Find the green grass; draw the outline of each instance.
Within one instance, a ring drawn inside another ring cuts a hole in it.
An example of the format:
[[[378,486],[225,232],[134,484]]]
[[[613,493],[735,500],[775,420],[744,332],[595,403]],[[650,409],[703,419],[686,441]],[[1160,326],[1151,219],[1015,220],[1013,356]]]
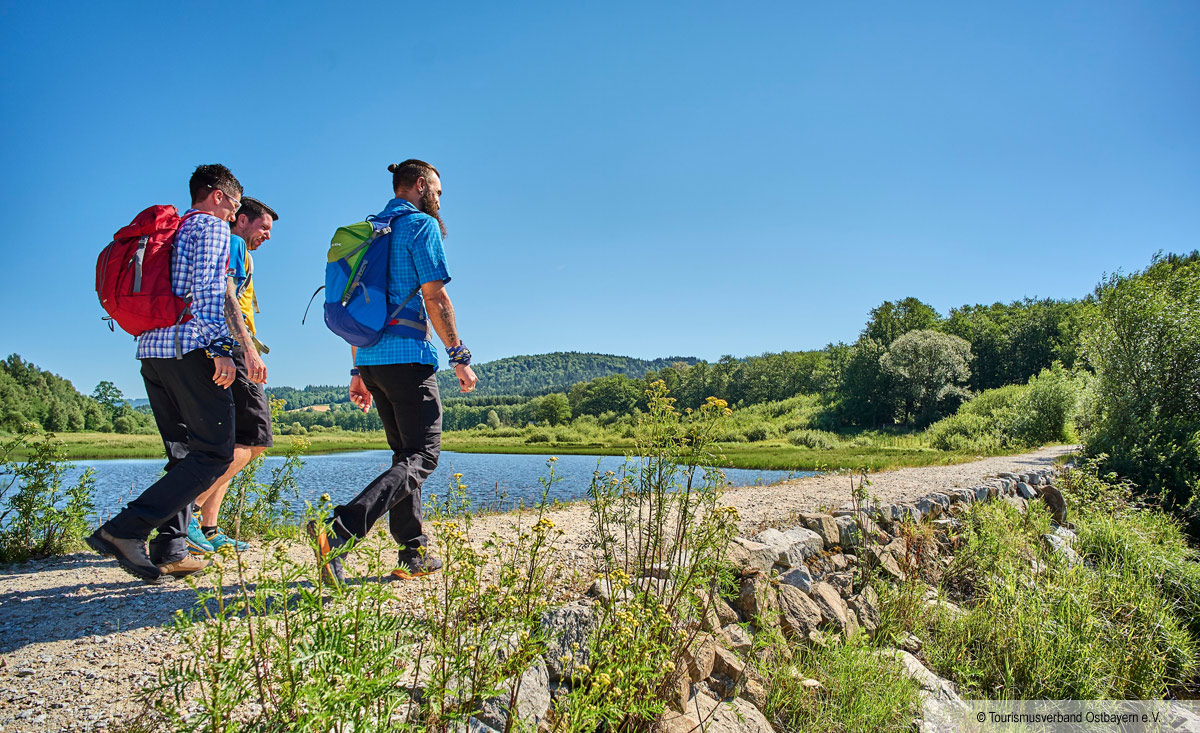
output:
[[[795,646],[791,661],[765,669],[769,686],[765,713],[785,730],[842,732],[847,731],[909,731],[920,708],[916,684],[902,673],[898,660],[878,657],[878,648],[868,641],[866,634],[858,634],[845,641],[835,636],[824,646]],[[816,679],[824,689],[812,689],[801,684],[804,679]]]
[[[1200,648],[1187,626],[1194,618],[1199,576],[1194,556],[1187,553],[1179,528],[1163,515],[1137,512],[1106,515],[1077,506],[1078,549],[1091,563],[1072,566],[1043,547],[1039,536],[1050,528],[1043,504],[1034,501],[1024,516],[1007,503],[997,502],[976,507],[967,517],[961,545],[946,579],[948,587],[959,593],[966,613],[958,617],[942,613],[916,622],[918,635],[928,639],[923,653],[931,668],[959,683],[965,697],[1030,699],[1158,699],[1196,678]],[[1188,579],[1180,582],[1162,577],[1168,569]]]
[[[866,469],[876,472],[906,467],[956,464],[976,460],[982,456],[969,452],[939,451],[922,445],[918,436],[864,433],[830,450],[809,449],[792,445],[784,438],[752,443],[721,443],[717,446],[726,459],[722,467],[768,470],[801,470]],[[579,440],[527,443],[525,433],[518,436],[492,437],[483,431],[454,431],[443,434],[443,450],[470,453],[592,455],[624,455],[634,449],[633,439],[605,435],[579,436]],[[69,459],[160,458],[164,455],[158,435],[139,435],[81,432],[56,434],[66,443]],[[277,435],[268,455],[285,455],[294,438],[304,437],[310,444],[307,455],[388,448],[383,431],[309,433],[305,436]]]

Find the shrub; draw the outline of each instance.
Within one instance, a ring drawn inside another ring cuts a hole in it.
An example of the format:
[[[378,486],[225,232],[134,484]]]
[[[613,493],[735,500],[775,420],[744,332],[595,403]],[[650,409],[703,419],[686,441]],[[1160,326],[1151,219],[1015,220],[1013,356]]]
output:
[[[818,430],[797,430],[787,434],[788,441],[795,446],[819,450],[833,450],[838,448],[841,444],[836,434]]]
[[[541,432],[534,432],[526,438],[525,443],[528,444],[547,443],[551,442],[551,438],[549,434]]]
[[[759,442],[767,440],[770,436],[770,430],[766,425],[758,424],[747,428],[745,431],[745,437],[750,442]]]
[[[17,562],[32,558],[69,553],[79,548],[88,526],[88,518],[93,509],[94,478],[91,469],[85,471],[75,484],[63,489],[63,476],[73,465],[67,461],[65,444],[48,434],[37,441],[27,429],[0,445],[0,562]],[[19,452],[27,452],[28,456],[23,462],[14,457]]]
[[[1196,499],[1200,482],[1200,251],[1186,256],[1157,256],[1145,271],[1127,276],[1114,274],[1097,287],[1098,300],[1085,341],[1085,353],[1096,372],[1093,426],[1086,438],[1086,448],[1091,455],[1105,454],[1105,470],[1115,471],[1133,480],[1149,495],[1188,518],[1192,535],[1200,538],[1200,507]]]

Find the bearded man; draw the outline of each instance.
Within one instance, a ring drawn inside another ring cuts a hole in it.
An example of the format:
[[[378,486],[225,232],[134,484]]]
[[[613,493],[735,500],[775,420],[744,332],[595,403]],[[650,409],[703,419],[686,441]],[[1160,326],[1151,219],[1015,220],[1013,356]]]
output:
[[[445,227],[440,215],[441,180],[438,171],[426,162],[412,159],[389,166],[395,196],[374,219],[391,221],[388,273],[388,303],[404,304],[393,315],[377,345],[352,350],[350,400],[364,412],[376,404],[393,457],[392,466],[375,479],[352,501],[334,508],[331,533],[315,523],[308,525],[326,583],[340,584],[345,580],[339,548],[365,537],[378,519],[388,513],[390,534],[400,546],[398,566],[388,577],[402,580],[439,570],[441,561],[426,553],[427,537],[422,529],[421,485],[437,466],[440,450],[442,411],[436,378],[438,358],[431,341],[430,325],[443,342],[463,393],[473,391],[477,380],[470,366],[471,356],[459,336],[454,310],[444,287],[451,279],[446,266],[443,242]]]

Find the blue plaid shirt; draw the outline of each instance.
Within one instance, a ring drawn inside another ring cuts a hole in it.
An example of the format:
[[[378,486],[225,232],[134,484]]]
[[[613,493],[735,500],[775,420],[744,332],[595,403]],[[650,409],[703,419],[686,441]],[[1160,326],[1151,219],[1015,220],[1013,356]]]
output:
[[[171,263],[172,292],[181,297],[191,297],[191,319],[180,325],[146,331],[138,339],[137,358],[176,358],[198,348],[206,348],[220,340],[230,338],[223,308],[226,289],[226,274],[230,253],[230,231],[227,222],[206,213],[199,213],[185,220],[177,232]],[[177,354],[176,343],[177,330],[180,348]]]
[[[394,219],[389,253],[388,294],[390,302],[402,303],[414,289],[423,284],[435,281],[449,282],[451,278],[447,270],[441,233],[437,220],[423,212]],[[438,356],[430,341],[385,333],[376,345],[357,349],[356,366],[417,363],[438,366]],[[388,202],[380,217],[393,216],[400,211],[418,211],[416,207],[405,199],[395,198]],[[418,290],[413,300],[424,308],[422,293]]]

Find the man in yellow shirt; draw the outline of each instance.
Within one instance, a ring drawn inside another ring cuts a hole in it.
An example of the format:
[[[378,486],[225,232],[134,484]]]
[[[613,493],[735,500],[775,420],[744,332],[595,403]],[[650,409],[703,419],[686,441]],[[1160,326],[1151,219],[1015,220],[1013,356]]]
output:
[[[234,460],[224,475],[196,500],[200,511],[193,512],[187,539],[189,551],[196,555],[211,552],[228,543],[240,552],[249,545],[224,535],[218,524],[221,505],[231,479],[251,461],[274,444],[269,401],[263,389],[267,371],[260,355],[269,350],[256,339],[254,316],[258,311],[254,288],[254,266],[251,254],[270,238],[273,225],[278,219],[277,212],[256,199],[244,195],[239,211],[230,226],[231,235],[225,313],[230,332],[238,342],[233,358],[238,371],[231,389],[235,404],[235,437]]]

